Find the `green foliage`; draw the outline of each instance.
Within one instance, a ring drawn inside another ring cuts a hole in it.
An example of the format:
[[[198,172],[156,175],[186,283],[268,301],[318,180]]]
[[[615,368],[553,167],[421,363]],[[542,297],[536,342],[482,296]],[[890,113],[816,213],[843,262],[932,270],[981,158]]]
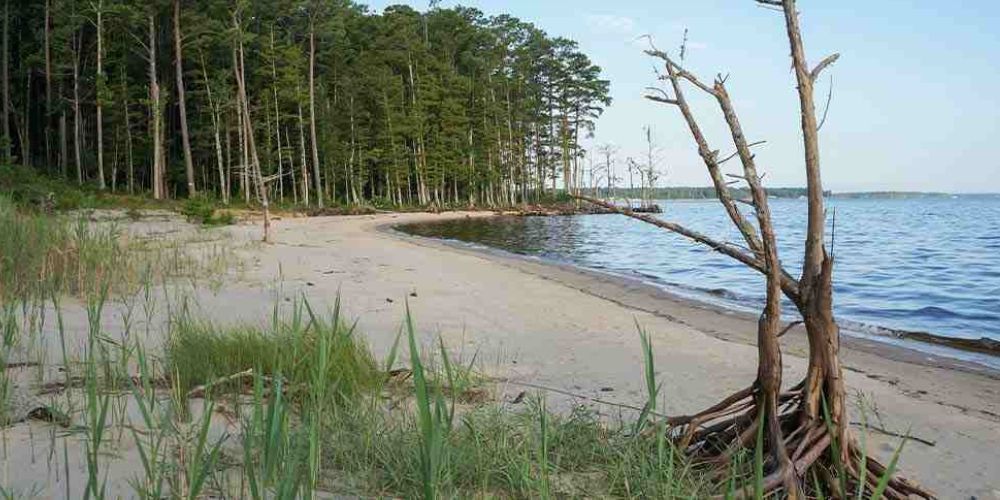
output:
[[[200,252],[183,248],[184,242],[166,242],[154,240],[130,241],[113,222],[92,223],[83,215],[72,216],[50,215],[23,208],[6,195],[0,195],[0,248],[0,300],[48,299],[54,294],[68,294],[85,297],[97,294],[107,287],[114,293],[131,293],[154,278],[182,277],[196,279],[218,275],[228,269],[230,254],[223,248],[213,246]]]
[[[123,264],[128,260],[118,239],[117,229],[112,226],[93,227],[81,219],[76,221],[21,211],[10,198],[0,195],[0,234],[4,235],[0,242],[0,298],[12,299],[47,298],[52,291],[85,294],[96,291],[102,283],[115,279],[129,267]]]
[[[636,320],[636,326],[639,333],[643,358],[644,377],[647,393],[647,400],[637,419],[635,430],[637,434],[642,431],[650,415],[656,411],[657,401],[660,391],[660,385],[656,382],[655,365],[652,344],[647,333]]]
[[[45,212],[105,208],[121,208],[133,210],[143,208],[170,208],[169,202],[153,200],[145,196],[132,195],[102,191],[89,184],[79,186],[71,184],[62,179],[40,173],[35,169],[18,165],[0,165],[0,196],[5,196],[21,209]]]
[[[182,205],[180,211],[191,222],[207,225],[230,225],[235,223],[235,217],[231,212],[223,210],[219,210],[217,202],[205,196],[195,196],[186,200]]]
[[[503,206],[536,201],[554,190],[555,181],[585,153],[578,143],[593,132],[595,120],[610,103],[609,83],[574,41],[549,35],[532,24],[504,14],[489,16],[471,7],[432,7],[423,12],[400,4],[377,11],[350,1],[293,0],[268,2],[205,0],[181,3],[179,26],[183,40],[182,74],[191,147],[197,193],[211,193],[222,199],[256,199],[255,189],[241,176],[250,148],[234,132],[242,128],[231,109],[236,94],[236,66],[241,67],[247,90],[250,125],[260,166],[277,204],[304,204],[307,185],[310,204],[315,206],[319,193],[332,204],[440,207],[447,205]],[[12,107],[31,119],[3,141],[11,145],[13,159],[48,175],[131,193],[151,190],[154,159],[163,154],[168,197],[188,195],[179,120],[165,120],[161,140],[172,146],[157,152],[146,119],[151,103],[149,87],[160,86],[160,117],[176,106],[172,2],[132,0],[51,0],[11,4],[11,75],[40,74],[48,61],[53,70],[11,88]],[[96,12],[102,12],[102,72],[96,75]],[[96,103],[102,104],[103,168],[98,165]],[[72,199],[79,192],[55,193],[60,206],[82,206],[90,201]],[[38,185],[24,194],[32,200],[47,196],[51,189]],[[239,66],[232,55],[236,41],[240,47]],[[315,138],[307,124],[315,114]],[[158,67],[151,82],[150,61]],[[49,25],[44,6],[51,5]]]
[[[308,388],[322,380],[334,396],[332,401],[345,402],[372,386],[377,380],[375,363],[362,341],[353,334],[352,330],[339,323],[337,317],[326,319],[310,316],[307,320],[302,317],[306,310],[305,303],[299,302],[293,314],[295,320],[290,322],[277,321],[267,329],[254,326],[226,327],[184,316],[175,319],[166,348],[166,363],[177,384],[185,393],[196,386],[213,382],[220,378],[250,370],[268,377],[283,377],[297,404],[304,404],[309,393]],[[325,357],[323,364],[319,364],[317,353],[322,353]],[[227,385],[242,384],[245,380],[237,379]]]

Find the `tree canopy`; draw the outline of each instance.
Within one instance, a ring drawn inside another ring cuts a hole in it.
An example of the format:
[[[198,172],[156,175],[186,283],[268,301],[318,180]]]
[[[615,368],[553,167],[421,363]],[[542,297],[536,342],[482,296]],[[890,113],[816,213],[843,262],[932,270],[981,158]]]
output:
[[[4,159],[76,181],[120,191],[150,191],[157,197],[182,197],[198,192],[251,201],[261,197],[252,177],[258,165],[271,198],[301,204],[321,204],[323,199],[349,203],[506,205],[532,200],[558,188],[574,188],[580,176],[581,139],[592,133],[595,120],[609,103],[609,83],[573,40],[550,36],[533,25],[507,15],[489,16],[471,7],[437,8],[422,13],[406,6],[390,6],[379,14],[347,0],[5,0],[4,57],[5,125],[0,133]],[[245,104],[241,104],[239,81],[245,82]]]

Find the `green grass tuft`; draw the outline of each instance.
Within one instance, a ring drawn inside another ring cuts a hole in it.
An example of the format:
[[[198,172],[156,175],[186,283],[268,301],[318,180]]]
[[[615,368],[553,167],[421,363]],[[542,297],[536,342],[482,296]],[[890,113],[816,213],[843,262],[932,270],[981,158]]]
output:
[[[295,395],[298,402],[308,396],[310,384],[317,384],[316,368],[320,346],[325,350],[324,371],[326,388],[334,395],[335,402],[347,401],[375,385],[381,379],[375,363],[365,344],[351,330],[333,319],[311,318],[307,321],[276,322],[268,329],[250,325],[223,327],[210,322],[182,316],[172,327],[166,349],[167,368],[183,391],[250,369],[262,375],[270,377],[283,376],[287,388]],[[244,383],[241,379],[232,383]]]

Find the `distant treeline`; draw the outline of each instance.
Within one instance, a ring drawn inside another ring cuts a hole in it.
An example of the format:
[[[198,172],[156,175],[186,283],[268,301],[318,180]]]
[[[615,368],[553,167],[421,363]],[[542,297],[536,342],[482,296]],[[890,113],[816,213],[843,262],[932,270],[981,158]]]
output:
[[[713,199],[717,196],[714,187],[663,187],[649,190],[649,198],[654,199],[666,200],[675,199]],[[806,194],[806,188],[768,188],[768,193],[771,197],[782,198],[797,198]],[[615,189],[615,197],[641,198],[643,194],[642,190],[638,188]],[[750,199],[750,192],[745,188],[734,188],[729,189],[734,198]]]
[[[269,200],[316,207],[336,203],[400,205],[457,204],[503,206],[547,198],[559,184],[573,186],[584,149],[579,140],[592,134],[597,117],[610,102],[609,81],[573,40],[548,34],[532,24],[505,14],[491,16],[467,7],[440,8],[434,0],[424,13],[400,4],[377,11],[350,0],[10,0],[3,3],[0,32],[0,163],[21,165],[103,191],[150,192],[158,199],[203,194],[250,203],[266,190]]]
[[[858,192],[836,193],[832,197],[847,199],[897,199],[920,198],[944,198],[954,196],[948,193],[932,192],[919,192],[897,191],[875,191],[871,192]]]
[[[998,193],[955,194],[939,192],[887,191],[851,192],[839,192],[825,191],[825,197],[836,199],[901,199],[924,198],[949,198],[955,196],[964,197],[999,197]],[[677,199],[715,199],[716,195],[714,187],[669,187],[655,188],[650,191],[650,199],[668,200]],[[806,188],[788,187],[767,189],[769,196],[775,198],[788,198],[793,199],[806,196]],[[630,198],[642,198],[643,194],[641,189],[620,188],[614,190],[613,197]],[[751,199],[747,188],[730,188],[732,196],[739,199]],[[606,196],[606,190],[602,190],[601,194]]]

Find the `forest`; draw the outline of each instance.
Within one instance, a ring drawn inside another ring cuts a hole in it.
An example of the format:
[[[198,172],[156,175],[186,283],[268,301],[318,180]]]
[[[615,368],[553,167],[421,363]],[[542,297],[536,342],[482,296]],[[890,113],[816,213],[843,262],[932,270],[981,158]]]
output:
[[[551,36],[529,23],[507,15],[489,16],[473,8],[432,6],[424,14],[406,6],[392,6],[379,13],[345,0],[4,0],[2,27],[2,103],[0,126],[0,160],[28,166],[44,174],[114,192],[147,193],[158,199],[206,195],[224,203],[275,202],[317,207],[334,204],[503,206],[529,201],[582,184],[581,140],[592,134],[595,120],[610,103],[609,83],[573,40]]]

